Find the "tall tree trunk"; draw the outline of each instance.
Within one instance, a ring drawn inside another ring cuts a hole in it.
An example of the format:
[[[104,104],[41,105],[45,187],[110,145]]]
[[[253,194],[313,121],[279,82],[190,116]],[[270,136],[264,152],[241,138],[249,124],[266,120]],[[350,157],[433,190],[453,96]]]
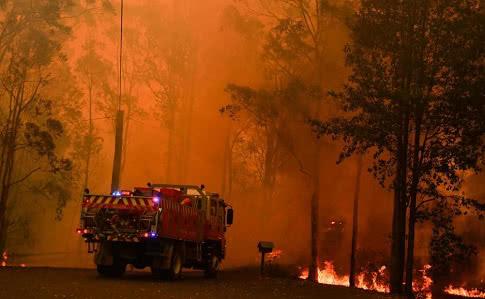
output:
[[[311,211],[310,215],[311,227],[311,261],[309,271],[309,279],[315,282],[318,282],[318,264],[319,254],[318,250],[319,234],[319,202],[320,180],[320,151],[321,145],[319,140],[317,140],[315,158],[314,164],[315,162],[313,177],[313,189],[311,201]]]
[[[175,156],[175,140],[176,136],[175,131],[175,109],[172,109],[172,107],[169,107],[168,116],[168,133],[167,154],[166,177],[167,182],[172,182],[175,177],[173,164]]]
[[[193,57],[192,60],[189,60],[192,66],[190,69],[188,84],[188,96],[184,116],[182,119],[184,127],[183,142],[183,151],[181,175],[181,181],[187,181],[187,176],[189,172],[190,157],[192,145],[192,133],[194,113],[195,95],[197,60],[196,52],[192,52]]]
[[[0,254],[2,254],[6,247],[7,236],[8,228],[7,209],[9,194],[9,185],[4,183],[7,181],[8,171],[8,167],[6,162],[1,170],[0,175]],[[4,145],[5,147],[8,145]]]
[[[402,285],[404,274],[405,252],[405,224],[406,220],[407,178],[407,153],[408,141],[409,119],[409,114],[407,108],[405,108],[401,119],[401,126],[398,144],[397,159],[397,175],[395,183],[394,206],[393,212],[392,231],[391,262],[390,281],[391,293],[396,294],[401,294],[403,290]]]
[[[228,153],[227,161],[228,165],[227,164],[228,169],[228,173],[227,184],[228,184],[227,189],[227,198],[231,198],[233,189],[233,177],[234,172],[233,163],[233,147],[234,141],[232,145],[231,143],[230,149]]]
[[[89,187],[89,179],[90,165],[92,149],[93,141],[93,130],[92,109],[92,82],[90,82],[89,85],[89,91],[88,89],[89,97],[89,125],[88,129],[87,148],[87,152],[85,164],[84,179],[84,189]]]
[[[400,268],[400,262],[401,256],[399,246],[399,236],[401,232],[400,224],[401,220],[401,214],[400,195],[401,191],[399,185],[399,181],[398,177],[395,181],[394,199],[393,206],[392,228],[391,245],[391,251],[390,274],[390,290],[392,294],[400,294],[402,291],[402,271]]]
[[[407,262],[406,260],[406,285],[405,289],[408,296],[413,294],[412,284],[413,280],[414,252],[415,230],[418,186],[420,178],[420,145],[421,131],[422,115],[420,111],[416,111],[416,120],[414,136],[414,141],[412,175],[412,179],[410,193],[410,197],[408,231]]]
[[[267,209],[271,210],[271,198],[273,191],[275,179],[276,171],[275,163],[275,159],[277,148],[277,137],[275,132],[276,128],[271,127],[266,130],[266,149],[264,161],[263,183],[264,197],[265,204],[264,205]]]
[[[414,113],[415,119],[413,156],[412,175],[412,179],[410,193],[408,233],[407,262],[406,265],[406,294],[412,295],[412,289],[414,258],[415,236],[415,230],[417,207],[417,199],[419,184],[421,177],[422,150],[421,145],[422,126],[424,114],[426,107],[426,99],[431,91],[424,92],[428,95],[422,95],[423,87],[427,84],[424,82],[425,74],[425,50],[427,42],[426,33],[428,25],[427,21],[429,13],[429,1],[419,2],[414,1],[414,13],[413,15],[416,20],[412,22],[414,31],[417,35],[412,39],[415,40],[412,53],[416,71],[414,73],[414,89],[415,109]],[[417,30],[414,24],[418,24]]]
[[[132,113],[132,103],[128,103],[127,105],[126,116],[124,119],[124,128],[123,135],[124,133],[123,140],[122,154],[121,171],[121,176],[123,173],[125,168],[127,157],[127,152],[129,139],[129,135],[131,120],[130,120]],[[128,94],[128,97],[132,98],[131,97],[131,90]]]
[[[7,142],[4,146],[7,148],[6,153],[6,162],[0,174],[0,220],[0,255],[6,248],[8,233],[9,219],[7,211],[11,186],[16,151],[15,150],[17,131],[19,126],[17,121],[18,119],[17,117],[13,117],[15,124],[10,126],[10,132],[7,132],[8,136],[6,137]]]
[[[228,198],[228,178],[230,170],[229,161],[229,157],[231,149],[231,143],[232,125],[232,121],[228,119],[228,126],[225,138],[224,147],[223,168],[222,174],[221,189],[221,193],[224,198]]]
[[[7,211],[14,167],[14,163],[16,158],[16,153],[17,137],[20,126],[24,92],[24,81],[19,86],[16,95],[10,98],[9,115],[7,118],[6,128],[2,146],[2,165],[0,165],[0,255],[5,249],[8,235],[8,215]]]
[[[5,188],[5,186],[1,186],[2,189],[0,195],[0,254],[1,254],[5,251],[6,247],[7,237],[8,228],[7,207],[9,192],[8,188]]]
[[[0,165],[0,254],[2,254],[4,250],[6,245],[7,231],[7,225],[8,223],[6,217],[8,194],[7,186],[3,184],[7,169],[7,164],[10,157],[7,157],[7,153],[9,136],[11,120],[11,117],[9,117],[6,122],[5,129],[5,133],[2,139],[0,144],[1,148]]]
[[[121,110],[119,110],[116,115],[116,125],[115,140],[115,144],[113,162],[112,176],[111,191],[119,191],[120,187],[121,171],[122,147],[123,143],[123,130],[124,112]]]
[[[354,196],[353,211],[353,220],[352,239],[351,248],[350,265],[349,286],[353,288],[355,285],[356,263],[357,240],[358,238],[358,224],[359,202],[360,190],[361,176],[363,160],[363,155],[359,155],[357,163],[357,171],[356,176]]]

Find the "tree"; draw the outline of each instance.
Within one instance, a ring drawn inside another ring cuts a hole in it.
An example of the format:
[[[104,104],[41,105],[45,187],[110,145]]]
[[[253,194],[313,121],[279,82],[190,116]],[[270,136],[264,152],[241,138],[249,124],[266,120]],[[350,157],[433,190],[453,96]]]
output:
[[[327,122],[314,122],[317,131],[342,138],[345,143],[340,159],[346,158],[357,152],[371,151],[374,159],[371,171],[383,186],[391,179],[392,183],[388,185],[394,192],[394,204],[391,261],[391,292],[401,293],[404,269],[406,212],[409,208],[409,233],[406,270],[406,293],[412,294],[414,238],[415,224],[420,214],[419,209],[438,201],[447,201],[459,191],[462,181],[460,173],[468,170],[479,171],[479,159],[483,156],[483,146],[485,101],[482,87],[485,79],[483,71],[483,15],[478,1],[451,1],[445,2],[429,0],[424,2],[408,1],[363,1],[355,22],[351,25],[352,43],[346,48],[347,62],[352,68],[352,74],[343,92],[335,95],[346,115]],[[460,202],[462,206],[479,206],[476,202],[461,197]]]
[[[437,201],[429,211],[431,212],[428,216],[432,224],[432,233],[429,246],[430,262],[431,267],[430,272],[433,281],[432,294],[439,294],[447,286],[451,284],[452,273],[457,273],[456,269],[458,265],[469,266],[469,261],[472,256],[477,254],[476,247],[465,242],[460,236],[455,233],[455,229],[453,224],[453,220],[456,216],[462,214],[462,209],[460,201],[456,198],[445,201]]]
[[[269,94],[287,91],[295,87],[295,82],[302,86],[305,97],[294,97],[292,104],[293,109],[297,103],[300,107],[294,112],[298,115],[293,119],[300,119],[300,126],[309,118],[319,118],[329,111],[322,105],[326,87],[324,64],[327,58],[325,51],[328,47],[329,41],[325,39],[325,34],[331,26],[339,23],[348,13],[349,7],[346,1],[342,4],[337,4],[324,0],[290,0],[288,1],[254,1],[253,5],[245,1],[247,11],[263,19],[265,23],[270,24],[263,50],[263,57],[267,65],[267,71],[271,80]],[[304,166],[301,158],[294,150],[294,145],[289,145],[291,138],[285,138],[285,142],[292,155],[298,161],[301,171],[311,177],[311,206],[310,210],[311,234],[311,262],[309,276],[312,281],[317,281],[318,253],[318,226],[320,193],[320,164],[322,141],[314,140],[314,144],[311,162]],[[282,110],[289,109],[289,105]]]
[[[69,1],[61,1],[51,2],[35,1],[35,5],[30,1],[2,1],[3,18],[1,22],[0,51],[0,62],[2,66],[0,70],[1,87],[0,92],[1,99],[0,106],[1,112],[4,117],[1,123],[0,144],[0,251],[4,250],[8,228],[8,220],[7,209],[12,187],[25,181],[35,173],[43,169],[48,169],[53,172],[57,172],[70,169],[71,161],[57,157],[55,139],[63,134],[62,122],[50,117],[52,102],[43,95],[42,91],[49,82],[49,77],[46,71],[52,61],[59,58],[59,50],[61,41],[69,32],[69,28],[60,23],[61,11],[69,8]],[[29,151],[34,159],[43,159],[45,166],[40,162],[31,169],[22,173],[18,172],[17,157],[19,151]]]
[[[352,242],[351,247],[350,263],[349,280],[349,286],[352,288],[355,288],[356,268],[357,240],[358,240],[358,222],[360,189],[362,168],[363,168],[363,155],[358,156],[355,188],[354,192],[353,215]]]
[[[144,73],[143,78],[144,83],[151,91],[157,103],[154,115],[161,120],[168,132],[168,138],[166,155],[167,159],[165,170],[166,180],[184,181],[187,172],[188,158],[190,147],[190,134],[192,123],[194,99],[195,79],[197,64],[197,42],[190,29],[191,12],[185,7],[189,4],[185,1],[174,0],[169,2],[170,6],[161,8],[168,13],[161,19],[158,12],[148,11],[144,12],[146,16],[144,22],[148,21],[145,26],[145,38],[143,46],[143,56],[144,60],[143,69]]]
[[[291,101],[294,94],[290,94],[291,90],[256,90],[250,88],[233,85],[228,85],[226,90],[231,96],[233,104],[227,105],[221,108],[221,113],[227,113],[233,119],[242,117],[241,114],[253,125],[255,130],[252,133],[254,142],[253,149],[248,151],[258,154],[255,156],[256,172],[258,180],[264,191],[264,205],[268,207],[272,197],[272,193],[275,185],[277,172],[283,163],[285,154],[282,150],[284,129],[284,120],[288,115],[286,110],[286,117],[285,112],[282,107],[290,107],[287,101]],[[294,92],[299,92],[295,88]],[[256,140],[259,136],[261,140]]]
[[[0,252],[5,248],[10,225],[15,222],[12,212],[14,195],[12,191],[18,192],[18,187],[28,182],[31,188],[40,187],[39,191],[56,193],[58,202],[57,217],[62,217],[62,209],[69,198],[68,186],[74,177],[72,173],[72,160],[67,158],[69,143],[66,128],[73,128],[73,123],[62,118],[79,102],[70,98],[76,93],[71,84],[74,80],[66,68],[66,57],[62,52],[62,45],[69,38],[71,31],[65,20],[83,10],[78,2],[69,0],[47,1],[0,1],[1,16],[0,21],[0,111],[1,116],[0,125]],[[45,181],[39,184],[34,179],[41,173],[45,175]],[[52,84],[57,84],[62,81],[62,87],[53,88]],[[102,0],[104,7],[108,7],[109,1]],[[97,1],[90,1],[91,5]]]
[[[83,48],[84,52],[82,56],[78,59],[76,68],[78,73],[80,74],[80,80],[86,91],[88,110],[88,125],[87,134],[85,135],[83,144],[78,144],[77,148],[82,149],[82,156],[85,161],[84,174],[84,180],[83,187],[86,188],[89,186],[89,178],[92,155],[100,150],[100,139],[96,135],[96,129],[94,125],[93,109],[98,101],[94,98],[103,93],[103,81],[106,82],[108,77],[113,74],[111,64],[104,59],[97,53],[95,41],[89,38]]]

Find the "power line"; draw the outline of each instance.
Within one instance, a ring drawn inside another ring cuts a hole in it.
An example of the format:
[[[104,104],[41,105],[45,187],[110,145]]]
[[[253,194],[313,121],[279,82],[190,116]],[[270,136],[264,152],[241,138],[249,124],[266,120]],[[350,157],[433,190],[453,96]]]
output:
[[[125,1],[121,0],[121,4],[120,23],[120,47],[119,68],[119,94],[118,107],[118,111],[122,110],[121,109],[122,89],[122,68],[123,48],[123,27],[124,7],[124,2]]]
[[[124,2],[125,1],[121,0],[120,27],[120,41],[119,74],[119,90],[118,109],[116,119],[115,145],[115,149],[113,159],[112,182],[111,187],[111,191],[119,190],[120,185],[121,171],[121,165],[123,153],[123,122],[124,114],[121,109],[122,91],[122,69],[123,47],[123,22],[124,6]]]

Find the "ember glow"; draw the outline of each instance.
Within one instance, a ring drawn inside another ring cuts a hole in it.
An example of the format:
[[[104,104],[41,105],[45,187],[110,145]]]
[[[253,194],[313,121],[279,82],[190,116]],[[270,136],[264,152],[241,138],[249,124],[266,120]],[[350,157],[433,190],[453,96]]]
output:
[[[478,289],[470,289],[468,290],[462,287],[454,287],[450,285],[444,290],[446,294],[455,295],[466,297],[477,298],[485,298],[485,292],[481,291]]]

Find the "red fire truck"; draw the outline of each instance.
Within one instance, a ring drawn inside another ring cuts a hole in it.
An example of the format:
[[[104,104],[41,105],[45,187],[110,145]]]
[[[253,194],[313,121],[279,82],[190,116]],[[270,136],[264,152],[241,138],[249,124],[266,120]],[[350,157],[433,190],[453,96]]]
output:
[[[115,192],[110,195],[92,195],[86,189],[82,205],[80,228],[76,230],[88,244],[88,252],[95,254],[94,260],[99,274],[105,276],[120,276],[125,272],[126,266],[130,264],[139,269],[150,267],[153,274],[163,278],[176,279],[180,277],[183,267],[204,270],[207,277],[216,276],[219,264],[225,258],[225,229],[233,223],[233,209],[218,194],[205,191],[203,186],[160,184],[148,184],[148,187],[137,187],[132,190]]]

